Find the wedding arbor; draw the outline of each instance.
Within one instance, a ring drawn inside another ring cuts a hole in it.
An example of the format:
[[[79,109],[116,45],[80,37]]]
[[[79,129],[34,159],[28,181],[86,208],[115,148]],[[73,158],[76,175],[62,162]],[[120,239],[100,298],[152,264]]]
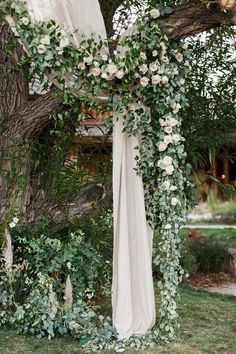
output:
[[[137,21],[136,25],[125,33],[112,57],[109,56],[104,24],[97,1],[60,1],[44,2],[32,1],[13,1],[5,4],[5,16],[15,34],[20,40],[33,64],[31,69],[42,81],[45,75],[60,88],[63,94],[60,98],[73,106],[77,96],[82,102],[98,109],[114,109],[113,154],[114,237],[113,286],[113,324],[117,331],[120,339],[127,339],[133,335],[143,335],[155,325],[155,307],[151,265],[152,253],[152,230],[157,228],[161,234],[159,265],[163,278],[159,283],[162,301],[158,316],[160,324],[157,337],[173,338],[177,313],[175,299],[178,284],[185,274],[179,263],[179,228],[184,221],[187,208],[186,191],[192,186],[188,178],[190,173],[181,133],[181,109],[187,105],[185,89],[185,81],[190,69],[188,59],[191,54],[186,44],[171,41],[168,37],[177,39],[223,23],[234,24],[233,13],[222,14],[219,10],[208,10],[197,2],[182,6],[174,11],[150,9],[143,21]],[[188,30],[194,16],[193,9],[198,11],[199,20]],[[52,109],[57,105],[53,94],[46,94],[47,99],[52,102]],[[165,27],[161,24],[160,18],[165,19]],[[186,16],[180,17],[181,10]],[[207,22],[210,12],[212,16]]]

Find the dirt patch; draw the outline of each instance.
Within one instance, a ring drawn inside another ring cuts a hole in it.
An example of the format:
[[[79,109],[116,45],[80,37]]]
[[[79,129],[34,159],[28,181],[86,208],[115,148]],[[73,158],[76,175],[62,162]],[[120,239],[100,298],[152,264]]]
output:
[[[192,287],[201,288],[217,287],[225,285],[225,284],[234,283],[236,282],[236,277],[233,275],[229,273],[222,272],[218,273],[214,273],[206,274],[201,272],[197,272],[189,278],[184,281],[184,284],[192,286]]]

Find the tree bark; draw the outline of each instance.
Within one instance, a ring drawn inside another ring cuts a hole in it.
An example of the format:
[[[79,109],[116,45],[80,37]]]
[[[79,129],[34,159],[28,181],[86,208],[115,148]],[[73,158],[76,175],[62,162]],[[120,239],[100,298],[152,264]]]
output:
[[[212,5],[208,10],[205,4],[197,0],[195,0],[176,7],[173,10],[172,14],[161,18],[161,21],[165,29],[167,35],[174,40],[178,40],[189,36],[193,36],[199,33],[215,28],[222,26],[232,26],[236,24],[236,6],[231,10],[227,12],[223,12],[218,5]]]

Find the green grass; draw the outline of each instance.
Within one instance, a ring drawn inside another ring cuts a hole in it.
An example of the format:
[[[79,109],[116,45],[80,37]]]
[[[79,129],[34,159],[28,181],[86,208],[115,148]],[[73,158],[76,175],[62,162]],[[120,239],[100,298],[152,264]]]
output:
[[[210,238],[213,241],[215,241],[226,247],[236,248],[236,229],[195,229],[204,237]],[[184,236],[188,233],[188,229],[183,229],[180,231],[182,236]]]
[[[148,349],[142,352],[146,354],[161,354],[165,353],[174,354],[211,354],[215,353],[232,354],[236,354],[236,298],[234,297],[212,294],[187,287],[182,287],[180,293],[179,310],[181,327],[178,333],[178,337],[176,341],[169,345],[159,346],[153,349]],[[0,334],[0,354],[75,354],[84,353],[78,342],[69,338],[57,338],[51,341],[44,339],[40,340],[30,336],[17,335],[14,331],[1,329]],[[125,353],[130,354],[138,353],[132,350],[126,350]],[[115,353],[111,351],[107,352],[103,351],[103,353]]]

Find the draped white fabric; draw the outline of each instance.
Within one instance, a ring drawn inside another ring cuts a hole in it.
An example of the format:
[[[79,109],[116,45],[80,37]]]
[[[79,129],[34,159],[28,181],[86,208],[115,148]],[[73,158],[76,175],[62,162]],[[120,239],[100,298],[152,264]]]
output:
[[[145,333],[155,325],[155,304],[152,273],[152,231],[147,223],[145,211],[143,182],[141,177],[137,175],[134,169],[136,164],[135,157],[138,153],[135,147],[139,146],[141,141],[136,137],[128,137],[123,131],[122,116],[118,116],[119,120],[116,120],[116,114],[114,118],[113,143],[113,189],[114,211],[114,241],[112,302],[113,308],[113,325],[117,330],[119,335],[119,339],[126,339],[133,335],[141,335]]]
[[[100,36],[105,39],[106,37],[106,32],[104,23],[102,15],[100,9],[99,4],[97,0],[27,0],[28,7],[31,15],[34,20],[39,21],[46,21],[51,19],[55,20],[58,24],[64,24],[66,28],[71,29],[78,29],[77,39],[75,36],[76,45],[79,45],[79,40],[81,32],[82,33],[89,37],[93,32],[97,37]]]
[[[117,116],[115,112],[113,143],[113,183],[114,205],[114,243],[112,301],[113,309],[113,325],[117,330],[120,339],[126,339],[133,335],[141,335],[147,332],[155,323],[155,306],[152,276],[152,233],[146,220],[144,200],[144,192],[142,178],[136,175],[134,170],[137,151],[133,149],[140,143],[138,138],[128,136],[122,132],[122,122],[123,116]],[[28,7],[32,18],[37,21],[43,21],[52,19],[70,29],[78,29],[78,33],[74,44],[79,45],[81,32],[88,36],[94,31],[97,36],[106,37],[105,27],[99,5],[98,0],[27,0]],[[14,30],[14,21],[9,19],[10,24]]]

